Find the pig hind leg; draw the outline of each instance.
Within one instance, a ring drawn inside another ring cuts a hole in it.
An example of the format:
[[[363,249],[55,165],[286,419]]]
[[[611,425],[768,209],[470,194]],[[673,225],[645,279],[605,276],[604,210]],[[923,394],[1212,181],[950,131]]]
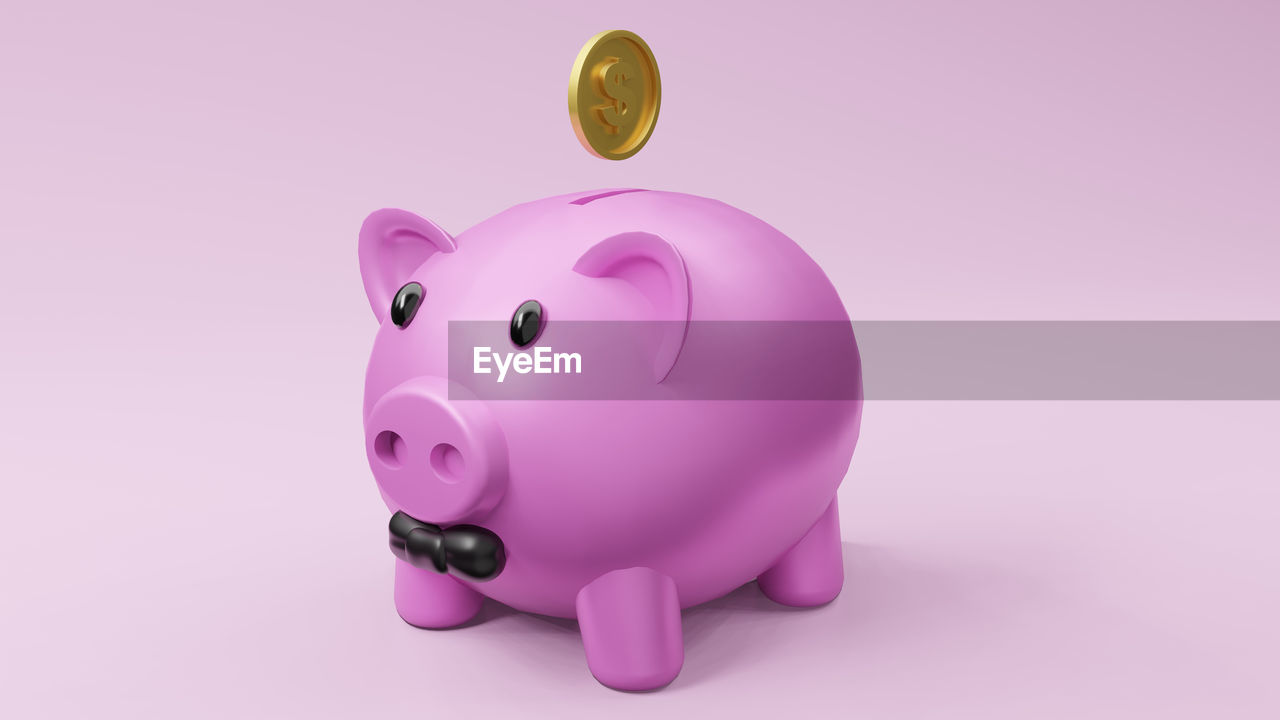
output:
[[[799,607],[819,606],[834,600],[841,590],[844,578],[841,539],[839,527],[837,504],[834,498],[821,517],[800,541],[783,555],[772,567],[759,576],[758,585],[767,597],[780,604]]]
[[[585,586],[576,597],[576,609],[589,670],[602,684],[618,690],[637,691],[657,689],[668,684],[678,675],[683,663],[683,648],[680,609],[675,582],[669,577],[647,567],[635,567],[605,574]]]
[[[417,627],[439,629],[460,625],[474,617],[481,607],[482,596],[453,577],[437,573],[432,570],[417,568],[397,558],[395,562],[394,597],[397,612],[406,622]]]

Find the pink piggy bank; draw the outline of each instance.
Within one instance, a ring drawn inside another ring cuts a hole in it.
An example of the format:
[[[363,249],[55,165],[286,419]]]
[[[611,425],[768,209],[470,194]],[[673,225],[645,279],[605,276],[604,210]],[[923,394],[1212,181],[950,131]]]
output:
[[[627,189],[565,195],[517,205],[454,237],[438,226],[406,211],[387,209],[370,214],[359,232],[359,261],[367,295],[380,324],[367,372],[363,412],[368,460],[391,514],[390,542],[395,558],[394,600],[399,615],[413,626],[444,629],[474,617],[484,595],[519,610],[578,620],[590,671],[603,685],[622,690],[650,690],[671,683],[684,663],[680,612],[755,580],[767,597],[789,606],[818,606],[836,598],[844,581],[836,495],[856,446],[862,406],[861,368],[847,313],[825,273],[794,242],[767,224],[722,202],[683,194]]]

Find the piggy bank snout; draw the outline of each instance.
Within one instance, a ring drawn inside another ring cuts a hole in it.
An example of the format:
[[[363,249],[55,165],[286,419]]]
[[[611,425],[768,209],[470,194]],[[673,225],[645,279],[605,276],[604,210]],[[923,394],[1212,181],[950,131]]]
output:
[[[391,389],[376,402],[366,421],[366,448],[372,472],[387,499],[404,512],[423,522],[448,523],[464,520],[478,520],[495,507],[505,493],[507,482],[507,451],[504,436],[482,401],[450,396],[448,383],[440,378],[414,378]],[[455,395],[466,393],[455,386]]]

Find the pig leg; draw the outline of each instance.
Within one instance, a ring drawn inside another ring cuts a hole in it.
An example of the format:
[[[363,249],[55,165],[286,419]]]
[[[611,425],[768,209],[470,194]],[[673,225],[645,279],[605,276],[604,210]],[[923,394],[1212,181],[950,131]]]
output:
[[[841,590],[844,581],[841,538],[839,527],[837,504],[834,498],[828,508],[803,538],[758,578],[758,585],[766,596],[780,604],[799,607],[818,606],[834,600]]]
[[[576,609],[589,670],[599,682],[614,689],[632,691],[651,690],[665,686],[677,676],[683,664],[683,650],[680,607],[674,580],[645,566],[609,572],[591,582],[577,594]]]
[[[417,627],[438,629],[452,627],[470,620],[480,609],[482,599],[481,595],[451,576],[440,574],[428,569],[417,568],[402,560],[395,558],[394,599],[397,612],[406,622]]]

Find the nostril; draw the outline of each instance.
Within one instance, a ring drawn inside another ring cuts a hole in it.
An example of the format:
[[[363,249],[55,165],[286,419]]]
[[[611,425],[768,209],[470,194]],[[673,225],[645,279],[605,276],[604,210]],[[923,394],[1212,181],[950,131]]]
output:
[[[463,477],[465,467],[462,455],[458,449],[449,443],[440,443],[433,448],[430,455],[430,466],[439,479],[447,483],[458,483]]]
[[[378,458],[386,465],[391,468],[398,468],[404,463],[406,450],[405,440],[393,431],[387,430],[379,433],[376,437],[374,443],[374,451]]]

